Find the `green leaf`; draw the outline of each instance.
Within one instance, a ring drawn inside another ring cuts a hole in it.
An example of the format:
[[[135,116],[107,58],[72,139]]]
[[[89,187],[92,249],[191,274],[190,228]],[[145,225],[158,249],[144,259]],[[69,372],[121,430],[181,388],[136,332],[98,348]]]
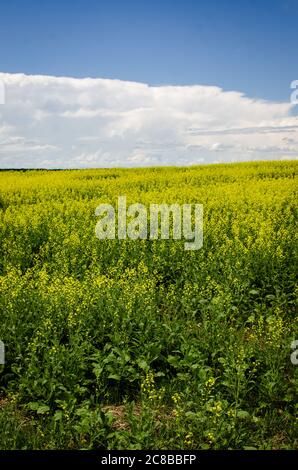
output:
[[[149,369],[149,365],[147,363],[144,359],[141,359],[137,361],[138,366],[143,370],[145,371]]]
[[[50,411],[50,407],[46,405],[43,405],[39,406],[37,410],[37,414],[44,414]]]
[[[243,410],[238,410],[237,413],[237,417],[240,419],[247,419],[251,416],[250,415],[247,411]]]
[[[60,410],[59,410],[55,412],[54,417],[54,421],[58,421],[62,419],[63,415],[63,412]]]
[[[116,374],[109,374],[108,378],[110,379],[114,379],[115,380],[120,381],[121,379],[120,375]]]
[[[259,291],[254,289],[253,289],[249,291],[249,294],[254,295],[258,295],[259,293]]]
[[[29,402],[27,406],[29,410],[35,411],[39,408],[40,404],[37,402]]]

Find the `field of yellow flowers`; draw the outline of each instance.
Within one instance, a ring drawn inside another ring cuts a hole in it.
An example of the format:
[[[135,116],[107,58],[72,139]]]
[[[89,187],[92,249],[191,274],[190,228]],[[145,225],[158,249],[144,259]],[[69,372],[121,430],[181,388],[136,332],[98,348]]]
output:
[[[5,344],[5,365],[0,366],[0,448],[5,449],[257,449],[298,448],[298,411],[297,407],[298,369],[290,360],[292,340],[298,339],[296,302],[297,290],[297,162],[284,161],[170,168],[51,171],[0,171],[0,338]],[[95,235],[95,209],[101,203],[115,203],[119,195],[126,195],[128,203],[180,203],[198,203],[204,205],[204,242],[202,250],[184,251],[184,240],[98,240]]]

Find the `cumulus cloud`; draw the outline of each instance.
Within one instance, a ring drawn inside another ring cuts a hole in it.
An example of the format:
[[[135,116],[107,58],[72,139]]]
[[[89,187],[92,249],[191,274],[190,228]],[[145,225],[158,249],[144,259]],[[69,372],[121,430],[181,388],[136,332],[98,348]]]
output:
[[[0,73],[0,82],[5,92],[5,104],[0,104],[0,168],[41,167],[52,168],[175,165],[262,159],[296,159],[298,155],[298,116],[291,116],[292,103],[278,103],[252,99],[236,91],[227,92],[215,86],[162,86],[156,87],[140,83],[103,79],[55,77]]]

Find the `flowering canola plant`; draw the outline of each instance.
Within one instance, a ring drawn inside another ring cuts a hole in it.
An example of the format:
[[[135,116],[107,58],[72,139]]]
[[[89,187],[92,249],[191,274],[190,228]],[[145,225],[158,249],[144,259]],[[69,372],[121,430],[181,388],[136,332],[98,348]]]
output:
[[[0,406],[0,448],[163,448],[218,448],[297,448],[297,411],[298,367],[290,362],[291,342],[298,339],[296,308],[297,288],[297,162],[283,161],[172,168],[74,170],[68,171],[0,171],[0,340],[5,344],[5,364],[0,366],[0,386],[4,404]],[[202,249],[184,251],[184,240],[138,239],[98,239],[94,232],[97,221],[94,210],[101,204],[116,205],[119,195],[126,195],[127,204],[198,204],[204,206],[204,238]]]

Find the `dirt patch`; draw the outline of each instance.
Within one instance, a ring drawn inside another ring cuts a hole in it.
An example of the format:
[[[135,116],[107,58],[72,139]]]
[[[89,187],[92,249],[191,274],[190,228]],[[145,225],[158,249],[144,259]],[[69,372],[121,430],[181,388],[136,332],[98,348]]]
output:
[[[130,430],[130,427],[128,421],[127,423],[126,410],[126,406],[124,405],[106,405],[102,407],[102,411],[106,413],[106,412],[110,412],[113,416],[115,420],[112,426],[116,429],[119,430]],[[133,415],[137,417],[141,415],[141,409],[140,405],[136,405],[133,410]]]

